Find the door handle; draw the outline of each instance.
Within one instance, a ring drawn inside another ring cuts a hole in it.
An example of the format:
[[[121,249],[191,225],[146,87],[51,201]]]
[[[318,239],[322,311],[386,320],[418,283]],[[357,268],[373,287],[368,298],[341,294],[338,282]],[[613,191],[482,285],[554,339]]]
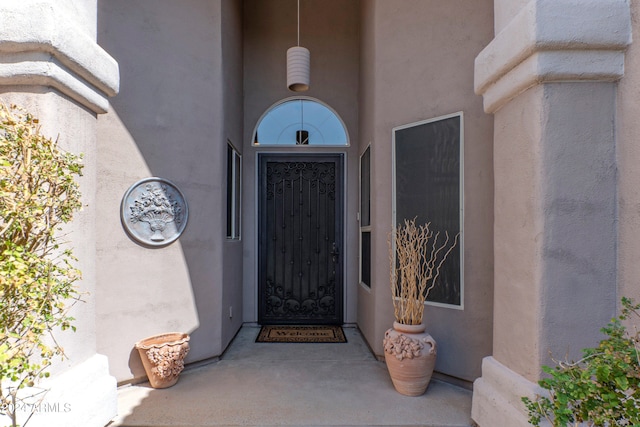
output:
[[[335,241],[334,243],[333,241],[331,255],[332,255],[332,259],[334,263],[338,263],[339,259],[339,250]]]

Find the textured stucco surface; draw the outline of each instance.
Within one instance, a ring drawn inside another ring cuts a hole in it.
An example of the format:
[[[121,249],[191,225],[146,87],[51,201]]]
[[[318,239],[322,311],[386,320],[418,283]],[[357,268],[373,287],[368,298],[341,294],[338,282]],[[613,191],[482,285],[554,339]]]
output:
[[[496,2],[496,18],[511,16],[511,23],[501,22],[502,30],[476,60],[476,89],[485,96],[485,109],[495,111],[494,130],[495,216],[495,288],[493,356],[484,360],[482,377],[475,383],[472,416],[480,426],[498,425],[508,420],[509,425],[529,425],[519,397],[535,393],[543,364],[553,365],[552,359],[577,359],[582,348],[595,346],[601,337],[599,330],[615,314],[618,271],[624,271],[624,256],[634,256],[633,245],[618,253],[620,230],[618,192],[625,180],[618,173],[621,158],[634,153],[621,151],[616,126],[624,115],[616,117],[617,80],[622,74],[622,53],[630,41],[628,1],[584,2],[539,0],[530,2],[517,14],[507,2]],[[521,87],[521,64],[501,72],[495,71],[512,59],[544,65],[533,69],[535,86]],[[520,59],[499,47],[511,35],[520,43],[528,36],[532,49],[521,50],[526,56]],[[532,12],[536,31],[523,31],[515,22]],[[601,66],[613,66],[611,73],[592,72]],[[604,51],[611,62],[598,64]],[[487,78],[489,69],[493,69],[495,82]],[[635,223],[631,214],[627,226]],[[566,49],[570,51],[569,55],[560,54]],[[569,62],[571,57],[583,59]]]
[[[43,401],[45,405],[66,405],[68,410],[52,414],[35,413],[28,423],[34,427],[83,426],[99,427],[104,425],[116,414],[116,380],[108,373],[107,358],[97,355],[96,302],[95,284],[96,280],[95,244],[96,240],[95,198],[96,176],[96,116],[91,107],[76,91],[106,77],[112,84],[101,92],[97,87],[92,88],[102,100],[117,90],[118,80],[117,65],[95,42],[95,26],[95,1],[68,1],[59,2],[43,1],[5,1],[0,9],[0,15],[12,18],[10,27],[21,30],[1,34],[0,63],[3,77],[0,82],[0,101],[9,104],[14,103],[24,107],[39,120],[42,134],[58,142],[60,148],[78,154],[83,153],[84,174],[79,179],[83,208],[74,217],[74,221],[58,232],[58,239],[62,246],[71,248],[78,260],[77,267],[82,271],[82,279],[75,283],[83,298],[70,309],[77,331],[56,331],[55,339],[65,352],[66,359],[54,358],[53,364],[47,371],[52,375],[37,385],[48,391]],[[69,63],[85,65],[83,75],[68,74],[69,87],[61,88],[42,76],[26,79],[14,68],[18,58],[28,58],[35,51],[48,51],[55,55],[63,55]],[[88,49],[84,52],[68,49],[69,45],[78,46],[59,39],[59,28],[46,25],[39,27],[29,20],[42,11],[52,13],[66,24],[66,29],[82,36],[82,43]],[[100,59],[113,66],[96,72],[86,61],[86,52],[100,52]],[[28,411],[18,411],[18,423],[22,424],[29,415]],[[9,422],[2,416],[2,423]]]
[[[495,114],[494,156],[495,192],[495,274],[494,353],[500,355],[499,359],[512,362],[537,372],[537,335],[539,306],[527,303],[539,300],[539,288],[531,286],[531,282],[539,282],[541,273],[533,261],[539,252],[540,241],[535,237],[540,235],[543,227],[542,220],[536,213],[536,207],[540,202],[540,152],[541,88],[535,87],[521,95]],[[518,339],[518,346],[505,345],[510,339]]]
[[[24,2],[11,0],[0,4],[0,13],[3,17],[4,24],[0,30],[0,84],[7,86],[19,85],[51,87],[97,113],[104,113],[108,106],[107,97],[117,94],[119,79],[117,62],[96,43],[95,30],[95,1],[82,2],[67,0],[59,2],[48,0],[28,0]],[[39,25],[30,25],[35,21]],[[94,17],[88,17],[92,12]]]
[[[97,320],[100,351],[109,356],[112,372],[121,381],[144,375],[139,358],[134,349],[135,342],[150,335],[171,331],[191,333],[191,348],[187,362],[218,356],[224,348],[221,319],[224,289],[240,289],[240,280],[232,275],[224,277],[225,268],[235,269],[232,256],[222,258],[225,235],[224,200],[226,176],[226,140],[236,136],[234,120],[238,121],[236,109],[223,112],[224,75],[222,61],[222,3],[200,0],[181,2],[109,1],[99,3],[99,41],[120,63],[122,88],[120,96],[113,98],[111,112],[99,119],[97,216],[98,240]],[[122,195],[134,182],[149,176],[158,176],[171,180],[181,189],[189,206],[189,222],[182,237],[170,246],[150,250],[133,242],[121,228],[119,212]],[[234,290],[226,298],[233,301]],[[240,95],[232,92],[227,99]]]
[[[519,96],[496,114],[495,162],[496,188],[495,261],[495,299],[494,358],[532,381],[539,379],[541,363],[551,364],[550,357],[578,356],[580,349],[597,342],[599,328],[613,315],[615,292],[615,150],[613,126],[615,87],[612,83],[559,83],[539,86]]]
[[[543,175],[544,197],[542,208],[545,219],[545,229],[541,248],[544,270],[541,279],[543,284],[541,321],[544,326],[541,336],[544,344],[540,349],[539,358],[546,363],[551,363],[550,356],[558,357],[568,355],[572,359],[577,359],[582,348],[595,346],[601,338],[599,329],[615,315],[616,285],[616,183],[617,179],[615,137],[615,83],[567,83],[545,85],[544,144],[543,160],[546,164]]]
[[[493,287],[492,242],[493,207],[492,134],[492,119],[482,111],[482,98],[473,95],[473,59],[491,39],[493,34],[492,19],[492,5],[491,1],[465,2],[405,1],[400,8],[396,2],[364,1],[362,9],[363,25],[361,79],[360,152],[371,141],[372,177],[372,287],[370,291],[363,289],[359,292],[359,323],[367,340],[377,354],[382,356],[382,339],[385,330],[391,326],[393,318],[389,281],[387,237],[390,230],[392,209],[391,144],[393,127],[463,110],[465,123],[464,170],[464,248],[465,270],[464,310],[427,306],[424,317],[429,331],[439,344],[439,352],[436,370],[449,375],[471,381],[480,375],[481,358],[491,353]]]
[[[494,23],[495,34],[500,33],[508,23],[512,21],[516,14],[522,10],[522,8],[531,0],[494,0]]]
[[[496,36],[486,48],[477,56],[475,66],[475,81],[476,93],[483,94],[485,111],[494,112],[511,99],[532,86],[544,82],[567,81],[616,81],[623,75],[624,50],[631,41],[629,11],[628,3],[624,0],[593,0],[577,2],[570,0],[539,0],[528,2]],[[580,13],[575,12],[579,3]]]
[[[374,163],[373,158],[374,149],[372,147],[374,116],[375,109],[374,98],[376,85],[374,69],[376,55],[374,38],[376,9],[373,1],[361,1],[360,14],[360,32],[359,109],[358,125],[360,130],[360,138],[358,150],[358,154],[362,155],[366,149],[370,146],[370,185],[372,194],[378,194],[375,177],[379,173]],[[380,299],[382,292],[376,292],[369,286],[358,285],[357,321],[360,329],[374,351],[381,352],[380,347],[374,349],[380,340],[376,335],[376,318],[376,301]],[[372,262],[372,281],[375,276],[374,270],[376,265]],[[387,318],[389,312],[385,310],[382,317]],[[370,255],[374,259],[374,252]]]
[[[625,61],[625,75],[618,85],[617,102],[617,153],[619,177],[619,222],[618,239],[619,263],[618,290],[619,296],[628,296],[640,302],[640,262],[640,206],[640,169],[638,165],[640,161],[640,144],[638,144],[638,135],[640,135],[640,123],[637,118],[640,112],[638,108],[637,95],[640,90],[640,46],[634,42],[626,52]],[[631,7],[633,32],[637,39],[640,30],[640,3],[632,0]]]
[[[76,333],[69,332],[61,333],[56,338],[70,357],[66,360],[53,366],[52,373],[61,372],[91,357],[96,351],[95,306],[95,288],[96,266],[93,249],[95,245],[95,195],[96,139],[95,135],[96,123],[95,116],[63,96],[49,89],[33,87],[26,91],[22,88],[2,87],[0,91],[0,99],[7,104],[13,103],[23,106],[38,118],[42,126],[42,133],[55,140],[57,136],[61,148],[77,154],[83,153],[84,174],[78,180],[82,194],[83,209],[76,214],[73,222],[64,226],[64,232],[59,234],[58,239],[62,242],[67,241],[78,259],[78,267],[82,273],[82,280],[79,284],[79,290],[88,294],[84,303],[76,303],[72,309],[71,315],[76,318],[78,329]]]
[[[222,138],[234,146],[242,155],[243,127],[243,77],[242,68],[243,64],[242,31],[242,2],[234,0],[223,0],[221,4],[222,26],[222,35],[223,77],[224,81],[223,92],[223,112],[224,116],[222,134]],[[223,244],[223,262],[224,268],[222,280],[223,285],[220,317],[222,347],[226,348],[244,321],[243,316],[243,294],[242,290],[243,272],[243,240],[225,240]],[[221,191],[220,206],[226,206],[226,191]]]

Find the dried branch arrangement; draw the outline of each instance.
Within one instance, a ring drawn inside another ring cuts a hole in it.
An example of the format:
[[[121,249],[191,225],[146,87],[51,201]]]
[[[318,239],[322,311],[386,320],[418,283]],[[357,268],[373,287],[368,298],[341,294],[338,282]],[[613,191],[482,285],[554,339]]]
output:
[[[424,309],[424,304],[429,293],[436,285],[440,274],[441,267],[457,244],[460,232],[451,241],[448,232],[444,231],[444,240],[439,232],[433,232],[430,228],[430,223],[416,227],[415,218],[411,220],[404,220],[404,224],[394,227],[390,235],[389,243],[390,281],[396,321],[403,324],[413,325],[422,324]]]

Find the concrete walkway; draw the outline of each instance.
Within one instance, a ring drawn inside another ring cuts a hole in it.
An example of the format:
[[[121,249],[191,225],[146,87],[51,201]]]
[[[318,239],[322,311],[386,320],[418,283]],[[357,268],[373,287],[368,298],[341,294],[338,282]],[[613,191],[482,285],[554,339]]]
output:
[[[119,416],[109,427],[146,427],[265,426],[285,425],[294,426],[471,426],[471,392],[433,379],[426,393],[419,397],[408,397],[398,394],[394,389],[384,363],[375,360],[357,329],[345,328],[348,344],[298,344],[254,343],[260,328],[244,326],[218,362],[184,371],[176,385],[168,389],[154,390],[146,383],[134,386],[124,386],[119,391]]]

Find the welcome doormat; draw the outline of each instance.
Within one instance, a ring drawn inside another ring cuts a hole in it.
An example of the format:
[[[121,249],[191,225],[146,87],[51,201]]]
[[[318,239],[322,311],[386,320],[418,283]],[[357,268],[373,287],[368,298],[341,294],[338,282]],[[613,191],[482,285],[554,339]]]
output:
[[[275,325],[266,325],[261,328],[255,342],[276,343],[347,343],[342,327],[333,325],[323,326],[297,326]]]

